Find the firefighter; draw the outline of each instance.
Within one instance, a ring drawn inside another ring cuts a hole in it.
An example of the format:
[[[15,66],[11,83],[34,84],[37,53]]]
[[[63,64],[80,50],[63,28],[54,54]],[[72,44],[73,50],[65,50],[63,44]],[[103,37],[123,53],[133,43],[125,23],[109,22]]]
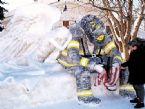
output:
[[[116,89],[116,83],[118,79],[119,73],[119,68],[122,59],[118,50],[115,45],[110,36],[105,33],[105,28],[104,24],[100,19],[93,15],[85,15],[81,20],[77,22],[69,28],[70,31],[72,35],[72,39],[68,45],[67,48],[60,52],[60,55],[57,60],[62,65],[67,69],[72,72],[76,78],[78,100],[81,102],[90,104],[98,104],[101,100],[98,98],[94,97],[91,88],[91,84],[90,73],[95,71],[96,72],[101,75],[99,76],[107,75],[107,64],[111,63],[111,65],[110,65],[112,73],[109,73],[110,78],[104,83],[107,88],[107,89],[112,90]],[[107,61],[110,60],[110,62]]]

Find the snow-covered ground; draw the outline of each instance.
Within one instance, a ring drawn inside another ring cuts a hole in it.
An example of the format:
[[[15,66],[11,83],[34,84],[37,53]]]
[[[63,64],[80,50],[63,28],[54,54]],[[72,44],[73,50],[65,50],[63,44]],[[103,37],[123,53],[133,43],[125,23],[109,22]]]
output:
[[[118,96],[114,96],[112,97],[102,97],[102,101],[101,104],[98,105],[94,107],[91,107],[83,105],[78,105],[78,103],[74,100],[70,100],[66,102],[59,103],[53,104],[44,104],[37,107],[33,107],[29,109],[61,109],[59,108],[64,109],[133,109],[133,106],[135,106],[131,104],[128,102],[129,101]]]
[[[129,99],[122,97],[116,93],[112,92],[105,91],[103,87],[98,88],[92,85],[94,95],[100,98],[102,102],[94,107],[91,107],[83,105],[79,105],[76,98],[76,86],[75,79],[73,75],[66,71],[54,60],[57,57],[53,56],[59,51],[53,51],[52,47],[50,46],[52,43],[47,43],[47,39],[53,36],[53,38],[59,39],[59,43],[61,43],[60,37],[55,37],[55,35],[65,36],[68,35],[67,29],[52,29],[53,24],[59,19],[59,13],[56,8],[46,8],[46,5],[36,5],[36,7],[32,4],[32,8],[28,7],[27,9],[32,10],[27,13],[25,10],[26,8],[20,8],[22,5],[23,1],[29,1],[25,4],[29,4],[33,1],[27,0],[9,0],[9,10],[18,8],[19,10],[15,12],[15,15],[8,24],[6,28],[0,35],[0,96],[0,109],[61,109],[121,109],[132,109],[133,105],[129,103]],[[43,57],[43,51],[47,51],[48,45],[49,45],[49,58],[43,63],[39,62],[45,57]],[[51,19],[47,20],[48,15],[53,16]],[[54,17],[55,13],[55,9],[58,16]],[[10,3],[13,1],[12,5],[10,7]],[[53,42],[56,48],[57,44]],[[33,10],[37,8],[37,11]],[[42,18],[45,16],[45,19]],[[58,48],[62,49],[63,47]],[[38,56],[40,56],[38,60]]]
[[[28,76],[27,74],[28,72],[24,73],[26,74],[22,74],[19,72],[14,72],[10,74],[5,74],[5,77],[1,78],[0,85],[0,101],[1,99],[0,105],[0,109],[61,109],[112,109],[133,109],[134,105],[129,103],[129,99],[128,98],[124,98],[119,95],[111,93],[109,95],[108,93],[100,95],[97,96],[97,94],[102,92],[104,90],[97,90],[95,86],[93,88],[94,95],[95,95],[101,99],[101,103],[97,105],[92,107],[86,105],[78,104],[76,97],[76,93],[75,78],[70,74],[64,70],[63,70],[61,66],[56,63],[54,64],[55,63],[51,64],[43,64],[43,69],[45,69],[46,74],[38,75],[32,75],[35,73],[30,71]]]

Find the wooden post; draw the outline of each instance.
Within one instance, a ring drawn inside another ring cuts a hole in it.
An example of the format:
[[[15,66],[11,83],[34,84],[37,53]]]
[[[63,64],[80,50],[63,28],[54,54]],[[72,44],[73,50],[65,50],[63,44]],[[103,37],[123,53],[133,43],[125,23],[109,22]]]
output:
[[[69,21],[68,20],[64,20],[66,21],[63,21],[63,26],[67,27],[68,29],[69,25]]]

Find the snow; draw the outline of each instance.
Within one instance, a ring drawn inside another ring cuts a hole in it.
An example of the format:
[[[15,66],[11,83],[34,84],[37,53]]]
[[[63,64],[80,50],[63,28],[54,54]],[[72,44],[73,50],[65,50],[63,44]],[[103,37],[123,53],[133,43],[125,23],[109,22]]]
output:
[[[98,86],[92,86],[93,92],[95,96],[100,98],[102,102],[94,107],[90,107],[83,105],[79,105],[76,99],[76,83],[74,76],[69,72],[63,69],[55,60],[58,54],[59,50],[65,48],[71,37],[67,29],[63,27],[61,28],[52,28],[59,19],[60,15],[58,9],[41,4],[37,3],[32,4],[26,1],[32,1],[28,0],[24,0],[27,5],[23,7],[21,4],[24,2],[21,0],[13,0],[9,0],[9,3],[13,1],[13,3],[11,6],[16,9],[14,16],[11,19],[6,28],[0,35],[0,97],[0,109],[60,109],[58,108],[65,109],[132,109],[133,105],[129,103],[129,100],[118,95],[118,93],[110,92],[104,89],[106,87]],[[63,46],[58,47],[58,42]],[[61,43],[65,40],[67,43],[63,44]],[[13,6],[15,3],[20,7]],[[45,59],[46,60],[42,63],[41,59]],[[47,50],[49,52],[43,52]]]
[[[48,105],[48,104],[43,105],[43,106],[41,105],[37,107],[29,108],[32,109],[49,109],[47,108],[52,109],[59,109],[61,106],[61,109],[132,109],[133,107],[133,105],[129,105],[127,100],[125,100],[117,96],[115,97],[109,97],[111,98],[102,97],[102,101],[103,99],[102,103],[94,107],[90,107],[82,105],[78,105],[78,103],[74,100],[70,100],[66,102],[63,102],[55,104],[56,105],[52,104]]]

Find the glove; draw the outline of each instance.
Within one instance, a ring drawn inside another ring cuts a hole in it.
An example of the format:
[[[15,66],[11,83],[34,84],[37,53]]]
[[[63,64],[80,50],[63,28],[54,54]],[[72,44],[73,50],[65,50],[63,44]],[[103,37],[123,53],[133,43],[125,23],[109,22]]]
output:
[[[90,69],[91,70],[97,71],[98,73],[102,73],[102,74],[106,73],[106,70],[104,69],[102,64],[96,64],[96,62],[92,62],[94,61],[90,62],[88,66]]]
[[[101,74],[107,73],[106,72],[106,70],[104,69],[102,64],[91,63],[89,66],[90,70],[92,70],[97,72]]]
[[[106,72],[106,71],[103,67],[103,65],[99,64],[98,64],[94,66],[94,70],[101,74],[107,73]]]

